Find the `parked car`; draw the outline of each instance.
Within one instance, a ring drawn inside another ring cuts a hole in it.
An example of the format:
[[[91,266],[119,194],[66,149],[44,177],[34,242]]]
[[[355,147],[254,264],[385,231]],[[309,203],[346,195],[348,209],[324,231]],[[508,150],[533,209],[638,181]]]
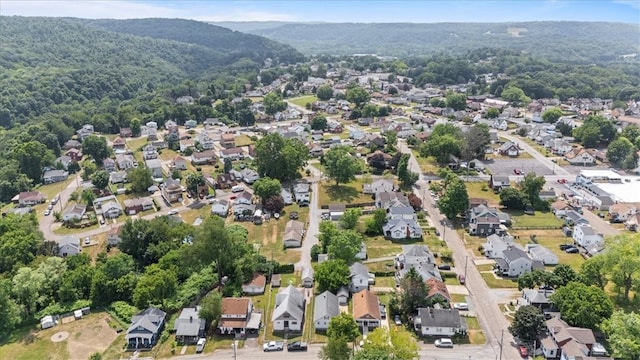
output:
[[[566,250],[566,249],[571,247],[575,247],[574,245],[570,244],[560,244],[559,247],[560,250]]]
[[[84,240],[84,244],[87,245],[89,245],[91,242],[90,237],[86,237]]]
[[[603,218],[605,218],[605,214],[603,212],[599,212],[598,215],[598,217]]]
[[[296,220],[300,217],[299,216],[298,212],[294,211],[292,211],[289,216],[290,219],[292,220]]]
[[[566,253],[575,254],[575,253],[579,253],[579,249],[575,247],[571,247],[569,248],[568,248],[564,250]]]
[[[321,219],[324,220],[329,220],[330,218],[330,213],[326,212],[325,212],[321,214]]]
[[[464,285],[466,281],[465,275],[461,274],[458,275],[458,280],[460,283],[460,284]]]
[[[100,222],[100,225],[104,225],[105,223],[105,222],[104,218],[101,218],[99,222]]]
[[[518,344],[518,349],[521,356],[521,357],[526,358],[528,358],[528,350],[525,345],[520,344],[519,346]]]
[[[170,210],[168,214],[170,215],[174,215],[178,214],[178,211],[175,209],[171,209],[173,210]]]
[[[394,320],[395,325],[399,325],[398,326],[402,325],[402,323],[399,315],[395,315]]]
[[[435,229],[434,231],[436,236],[440,236],[440,234],[439,230]]]
[[[454,309],[462,310],[464,311],[468,311],[469,309],[468,304],[466,303],[454,303]]]
[[[50,203],[47,208],[48,210],[52,210],[54,204],[52,203]]]
[[[559,179],[556,181],[560,184],[566,184],[567,182],[567,180],[565,179]]]
[[[269,342],[264,344],[263,346],[263,350],[264,352],[277,351],[283,351],[284,346],[282,342],[271,341]]]
[[[300,351],[307,351],[307,344],[308,343],[304,342],[297,341],[289,344],[288,343],[287,349],[289,352]]]
[[[44,216],[49,216],[51,214],[51,210],[47,209],[44,211]]]
[[[196,353],[201,353],[204,349],[204,347],[206,343],[206,339],[205,338],[201,338],[197,341],[196,348]]]
[[[277,213],[277,212],[273,214],[273,216],[276,220],[280,218],[280,213]]]
[[[441,270],[450,270],[451,268],[452,267],[448,264],[442,264],[438,266],[438,269]]]
[[[520,175],[522,174],[522,170],[520,169],[516,169],[518,168],[514,169],[514,174],[516,175]]]
[[[449,338],[443,338],[435,340],[434,344],[436,347],[440,347],[453,348],[453,341]]]
[[[59,200],[59,194],[55,196],[53,200],[51,200],[51,204],[55,205]]]

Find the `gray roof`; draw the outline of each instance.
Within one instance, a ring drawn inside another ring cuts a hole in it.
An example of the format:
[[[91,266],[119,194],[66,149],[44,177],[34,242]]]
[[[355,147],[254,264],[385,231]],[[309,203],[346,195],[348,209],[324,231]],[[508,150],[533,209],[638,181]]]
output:
[[[520,258],[526,258],[524,259],[530,260],[530,259],[527,253],[523,250],[518,247],[514,246],[511,246],[503,252],[503,257],[510,262],[514,261]]]
[[[314,272],[312,268],[310,267],[305,267],[302,272],[302,280],[309,278],[313,279],[314,277]]]
[[[126,339],[132,338],[141,337],[150,339],[158,332],[166,317],[166,313],[156,308],[148,308],[132,317],[131,325],[127,331]],[[146,329],[142,331],[138,330],[140,327]]]
[[[271,319],[275,320],[285,314],[289,314],[294,319],[301,321],[304,317],[304,295],[291,285],[285,288],[281,288],[276,297],[276,306]]]
[[[410,265],[414,264],[431,263],[431,264],[435,263],[435,258],[426,245],[402,245],[402,256],[404,259],[404,263]]]
[[[340,314],[337,296],[332,293],[328,291],[326,291],[315,297],[314,314],[314,321],[316,321],[326,317],[331,318]]]
[[[443,281],[441,275],[439,271],[433,263],[430,264],[418,264],[407,266],[397,272],[402,279],[411,268],[415,269],[416,271],[421,277],[425,281],[434,278],[439,281]]]
[[[418,308],[418,314],[422,326],[433,327],[466,328],[466,323],[460,316],[458,309],[445,309],[423,308]]]
[[[547,290],[527,289],[523,289],[523,298],[527,299],[530,304],[550,304],[549,296],[553,294],[554,290]]]
[[[181,312],[179,318],[175,320],[174,326],[174,330],[177,336],[198,336],[205,327],[205,320],[199,318],[199,308],[184,308]]]
[[[596,232],[589,226],[578,226],[582,231],[585,236],[589,236],[596,235]]]
[[[358,262],[354,262],[349,268],[350,273],[349,277],[354,277],[352,276],[360,275],[366,277],[368,277],[369,272],[367,267],[363,264]]]

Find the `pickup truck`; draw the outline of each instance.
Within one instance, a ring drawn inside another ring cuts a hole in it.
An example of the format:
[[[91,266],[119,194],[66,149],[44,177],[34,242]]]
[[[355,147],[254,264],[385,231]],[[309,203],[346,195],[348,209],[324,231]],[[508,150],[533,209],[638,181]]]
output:
[[[289,352],[300,351],[307,351],[307,343],[305,342],[296,341],[287,345],[287,349]]]
[[[284,343],[282,342],[271,341],[269,342],[264,344],[263,347],[263,351],[265,352],[278,351],[283,351],[284,347]]]

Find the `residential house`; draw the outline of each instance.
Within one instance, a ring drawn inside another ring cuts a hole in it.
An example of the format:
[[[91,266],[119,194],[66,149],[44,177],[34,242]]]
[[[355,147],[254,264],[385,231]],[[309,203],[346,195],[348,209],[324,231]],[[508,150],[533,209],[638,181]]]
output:
[[[569,210],[565,212],[565,224],[570,225],[587,225],[589,224],[588,220],[584,218],[581,214],[574,210]]]
[[[187,149],[196,147],[195,146],[195,140],[191,139],[181,139],[179,142],[179,148],[181,153],[184,153]]]
[[[125,337],[128,349],[150,349],[156,344],[165,325],[166,313],[158,309],[150,307],[132,317],[131,324],[126,333]]]
[[[593,155],[583,148],[577,148],[572,150],[565,154],[565,158],[571,165],[582,166],[588,166],[595,165],[595,159]]]
[[[293,188],[293,192],[296,203],[301,206],[309,205],[310,199],[310,184],[306,182],[297,182]]]
[[[179,316],[175,321],[173,330],[174,330],[176,337],[176,341],[180,344],[196,344],[199,339],[204,336],[206,320],[199,317],[200,307],[195,307],[193,308],[183,308]]]
[[[244,204],[234,204],[233,209],[233,213],[236,220],[250,220],[254,217],[252,217],[256,210],[256,205],[250,204],[252,205]]]
[[[349,292],[347,287],[345,286],[341,286],[336,295],[338,300],[338,305],[343,306],[347,305],[349,297]]]
[[[123,170],[127,170],[133,168],[137,166],[137,163],[134,158],[133,155],[127,154],[116,154],[115,158],[118,169]]]
[[[64,155],[69,157],[72,161],[76,162],[80,162],[82,160],[83,154],[79,149],[75,149],[71,148],[73,149],[69,149],[64,152]]]
[[[280,195],[282,196],[284,204],[287,205],[291,205],[293,202],[293,194],[288,190],[282,187]]]
[[[235,148],[224,149],[220,151],[220,158],[224,160],[224,159],[228,158],[233,161],[237,160],[241,160],[245,157],[243,149],[239,147],[233,147]]]
[[[559,139],[553,139],[550,144],[550,148],[553,153],[559,155],[563,156],[570,152],[573,148],[571,144],[565,140]]]
[[[43,177],[43,182],[45,185],[48,184],[60,182],[65,181],[68,177],[69,173],[67,171],[63,170],[48,170],[44,172]]]
[[[86,212],[86,205],[80,204],[76,204],[72,206],[67,208],[67,210],[63,215],[63,221],[65,222],[70,221],[75,219],[80,220],[83,218]]]
[[[240,171],[243,181],[248,184],[252,184],[260,178],[259,174],[254,170],[252,169],[246,168]]]
[[[541,310],[544,310],[551,307],[550,297],[555,291],[551,289],[524,289],[522,292],[522,303],[527,305],[531,305],[537,307]]]
[[[261,328],[262,313],[254,311],[254,306],[251,298],[244,297],[242,298],[231,297],[229,298],[223,298],[221,306],[222,309],[220,319],[218,323],[218,328],[221,334],[225,335],[230,334],[238,334],[243,335],[247,332],[254,334]]]
[[[83,140],[88,136],[93,134],[95,130],[94,131],[94,126],[90,124],[84,124],[81,129],[77,130],[76,133],[79,137],[82,141]]]
[[[569,211],[573,210],[573,207],[563,200],[559,200],[551,204],[551,212],[555,214],[557,218],[562,218],[566,216],[567,211]]]
[[[182,200],[182,194],[183,190],[181,185],[179,181],[172,178],[167,178],[166,182],[161,186],[161,190],[162,196],[168,203],[181,202]]]
[[[375,194],[381,192],[394,192],[394,184],[392,179],[381,178],[375,180],[370,184],[363,184],[363,194]]]
[[[149,144],[148,144],[143,147],[143,156],[144,160],[148,160],[157,159],[158,157],[158,153],[156,149],[153,145]]]
[[[501,216],[497,209],[483,205],[480,205],[469,210],[467,214],[467,221],[470,235],[487,236],[495,233],[500,235],[506,233],[505,226],[500,226],[511,221],[504,217],[507,214]]]
[[[628,217],[624,224],[626,229],[630,231],[635,231],[637,232],[639,227],[638,224],[640,224],[640,212]]]
[[[602,235],[596,233],[594,229],[588,225],[576,225],[573,230],[573,234],[572,236],[574,243],[586,249],[590,248],[593,246],[602,245],[604,241]]]
[[[13,198],[14,202],[17,202],[18,206],[22,207],[33,206],[46,202],[45,195],[39,192],[20,192],[17,196]]]
[[[466,322],[460,315],[459,311],[455,309],[419,308],[418,313],[414,320],[414,328],[417,333],[422,336],[453,336],[457,334],[462,334],[466,333]]]
[[[524,249],[529,255],[532,260],[536,260],[540,261],[545,265],[557,265],[559,262],[558,256],[554,254],[551,250],[541,245],[537,244],[526,244]]]
[[[376,207],[381,208],[388,210],[393,207],[411,207],[408,199],[403,193],[399,192],[381,192],[375,194],[375,203]]]
[[[381,325],[381,320],[380,303],[378,297],[367,289],[366,289],[353,295],[353,316],[360,329],[364,332],[375,329]]]
[[[496,258],[496,267],[501,275],[512,277],[517,277],[532,270],[532,260],[525,251],[516,246],[513,246],[503,251],[503,258]]]
[[[214,151],[212,150],[204,150],[206,151],[198,152],[193,152],[191,156],[191,163],[195,166],[210,164],[214,164],[216,161],[216,156]]]
[[[403,219],[389,219],[383,226],[383,233],[386,238],[395,239],[415,239],[422,238],[423,233],[420,225],[417,221],[413,219],[409,220]]]
[[[127,173],[124,171],[119,171],[115,172],[116,171],[109,173],[109,182],[112,184],[122,184],[126,182],[127,182]],[[122,188],[123,190],[124,192],[124,188]]]
[[[272,315],[273,329],[274,332],[289,331],[298,332],[302,331],[304,319],[305,303],[305,298],[302,292],[290,285],[288,287],[279,289],[277,296],[276,294],[275,308]]]
[[[58,241],[58,256],[63,257],[72,256],[77,254],[81,252],[80,244],[80,240],[77,236],[69,235],[64,237]]]
[[[236,147],[235,146],[235,135],[232,133],[225,133],[221,135],[220,144],[222,147],[227,149]]]
[[[594,335],[591,329],[572,327],[562,320],[556,317],[553,317],[546,321],[547,332],[540,340],[542,353],[545,358],[550,359],[560,358],[562,360],[578,360],[582,359],[587,360],[595,359],[602,360],[609,360],[612,358],[606,357],[606,350],[601,344],[597,343]]]
[[[175,170],[179,170],[183,171],[187,169],[187,161],[183,157],[177,156],[171,160],[170,167],[171,168]]]
[[[67,141],[66,141],[63,146],[63,149],[66,150],[73,148],[76,149],[80,149],[82,145],[81,144],[79,141],[72,139]]]
[[[312,288],[314,283],[314,271],[312,267],[305,267],[302,271],[301,278],[302,282],[302,286],[306,288]]]
[[[133,135],[131,128],[127,127],[121,127],[119,130],[119,135],[121,138],[125,138],[132,137]]]
[[[369,273],[367,266],[358,262],[354,262],[349,268],[350,273],[349,276],[349,289],[352,294],[358,292],[369,289],[369,285],[370,279],[374,275]]]
[[[397,255],[394,260],[396,271],[395,277],[397,285],[411,268],[415,269],[425,282],[431,278],[434,278],[441,281],[443,280],[435,264],[435,257],[426,245],[402,245],[402,253]]]
[[[200,132],[196,137],[195,141],[199,144],[201,149],[206,150],[212,150],[215,148],[215,144],[214,140],[210,137],[209,137],[207,133],[203,132]]]
[[[428,290],[427,299],[430,304],[440,304],[448,307],[451,302],[451,297],[448,291],[446,284],[442,281],[438,280],[434,278],[431,278],[426,281],[426,283]]]
[[[383,152],[379,150],[377,150],[372,153],[367,155],[366,158],[367,164],[370,166],[381,169],[388,168],[392,158],[392,156]]]
[[[506,234],[501,236],[496,234],[490,234],[486,239],[486,241],[483,246],[484,255],[492,259],[501,258],[504,251],[510,247],[515,246],[514,238],[511,236]]]
[[[154,209],[154,203],[150,198],[146,197],[141,198],[125,199],[124,202],[125,207],[125,211],[127,215],[134,215],[141,212]]]
[[[113,198],[115,199],[102,203],[100,207],[93,207],[96,211],[96,215],[102,215],[106,219],[114,219],[120,216],[123,212],[122,207],[115,197]]]
[[[315,295],[314,313],[313,315],[314,327],[316,331],[327,331],[329,323],[332,318],[340,314],[338,297],[329,291],[326,291],[316,296]]]
[[[212,214],[217,215],[224,218],[225,216],[226,218],[229,213],[229,201],[216,199],[212,204],[212,208],[211,210]]]
[[[104,170],[108,172],[109,173],[116,171],[116,163],[114,159],[110,158],[107,158],[103,159],[102,163]]]
[[[253,195],[249,192],[245,190],[239,193],[234,201],[234,205],[244,204],[245,205],[249,205],[253,204]]]
[[[624,222],[630,217],[637,213],[637,209],[635,205],[628,203],[618,203],[610,206],[608,211],[611,219],[617,221]]]
[[[285,248],[294,247],[301,247],[303,239],[304,233],[304,224],[300,221],[294,220],[290,220],[286,223],[283,239],[283,245]]]
[[[556,190],[550,189],[552,190],[541,190],[539,193],[539,198],[544,201],[546,201],[553,200],[557,198],[555,191]]]
[[[510,181],[508,176],[491,175],[488,186],[495,192],[500,192],[503,188],[507,188],[510,187]]]
[[[216,179],[215,183],[218,189],[228,189],[238,184],[239,179],[238,178],[237,180],[235,176],[231,174],[227,174],[223,173],[224,174],[219,174]]]
[[[244,294],[251,295],[257,295],[265,293],[266,280],[266,276],[263,274],[255,273],[250,281],[242,285],[242,290]]]
[[[60,164],[63,170],[68,170],[68,168],[73,162],[73,160],[68,156],[64,155],[55,159],[55,164]]]
[[[518,157],[521,151],[517,143],[511,142],[506,142],[500,146],[498,150],[498,153],[503,156]]]
[[[120,243],[121,239],[120,234],[120,228],[119,226],[117,227],[112,227],[107,233],[107,244],[110,246],[116,246]]]
[[[122,137],[118,136],[112,141],[112,149],[117,153],[126,151],[126,142]]]
[[[162,178],[163,176],[163,170],[161,162],[159,159],[151,159],[145,161],[146,166],[151,172],[153,178]]]
[[[185,128],[187,129],[191,129],[197,127],[197,121],[192,119],[185,121]]]

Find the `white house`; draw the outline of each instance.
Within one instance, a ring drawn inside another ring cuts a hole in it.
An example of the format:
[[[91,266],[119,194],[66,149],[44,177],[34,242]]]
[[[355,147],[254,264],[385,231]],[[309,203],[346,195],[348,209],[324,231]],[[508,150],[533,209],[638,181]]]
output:
[[[284,247],[301,247],[304,233],[304,225],[302,222],[295,220],[289,220],[286,225],[284,234],[283,239],[283,243]]]
[[[381,192],[394,192],[394,187],[393,180],[391,179],[382,178],[375,180],[370,184],[363,184],[363,194],[375,194]]]
[[[368,290],[364,290],[353,295],[353,316],[360,329],[365,330],[373,330],[381,325],[381,318],[379,298]]]
[[[338,301],[338,297],[329,291],[326,291],[316,296],[315,295],[314,313],[313,315],[314,327],[316,331],[326,331],[332,317],[339,315],[340,311]]]
[[[528,254],[521,249],[513,245],[503,252],[503,258],[496,259],[496,264],[501,274],[510,277],[517,277],[532,270],[532,261]]]
[[[554,254],[551,250],[541,245],[537,244],[527,244],[524,251],[528,253],[532,260],[537,260],[541,261],[545,265],[557,265],[559,262],[558,256]]]
[[[489,258],[501,258],[504,251],[510,247],[515,245],[514,239],[511,235],[500,236],[496,234],[492,234],[486,238],[487,241],[483,244],[483,248],[485,256]]]
[[[464,319],[462,319],[457,309],[418,308],[418,315],[414,320],[414,330],[423,336],[452,336],[456,334],[464,334],[466,331],[466,323]]]
[[[396,219],[392,219],[387,222],[383,227],[383,232],[385,237],[393,239],[405,239],[409,238],[413,239],[417,238],[421,238],[423,234],[422,229],[418,223],[414,220]]]
[[[305,267],[302,272],[302,276],[301,278],[303,287],[307,288],[311,288],[313,287],[314,279],[314,272],[313,268],[309,267]]]
[[[80,245],[80,240],[78,237],[69,235],[59,240],[58,245],[58,256],[63,257],[75,255],[81,252]]]
[[[599,234],[597,234],[591,226],[587,225],[575,225],[572,236],[575,243],[585,248],[589,248],[595,245],[599,245],[603,243],[603,237]]]
[[[280,195],[282,196],[284,204],[286,205],[290,205],[293,204],[293,196],[289,190],[282,188]]]
[[[85,215],[86,211],[86,206],[81,204],[76,204],[69,208],[63,215],[63,221],[69,221],[73,219],[81,220],[84,215]]]
[[[303,293],[295,288],[290,284],[287,288],[281,288],[276,296],[275,307],[272,317],[273,327],[273,331],[287,331],[285,330],[300,332],[302,329],[304,319],[305,299]]]
[[[369,288],[369,277],[370,279],[368,268],[363,264],[358,262],[354,262],[349,268],[350,273],[349,276],[349,289],[351,293],[356,293]]]
[[[229,202],[226,200],[222,200],[216,199],[212,204],[212,208],[211,210],[212,214],[217,215],[221,217],[225,217],[228,215],[229,211]]]

